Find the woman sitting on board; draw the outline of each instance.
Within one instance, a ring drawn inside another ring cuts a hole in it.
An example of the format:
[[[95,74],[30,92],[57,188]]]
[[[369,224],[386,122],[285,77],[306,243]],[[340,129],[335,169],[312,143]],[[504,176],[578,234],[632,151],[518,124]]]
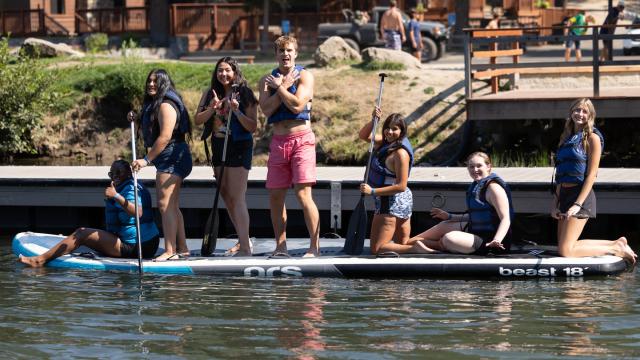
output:
[[[18,262],[34,267],[41,267],[50,261],[74,251],[82,245],[97,251],[105,256],[123,258],[138,258],[137,235],[135,217],[134,183],[129,163],[123,160],[116,160],[111,166],[109,173],[112,182],[104,190],[105,202],[105,216],[106,230],[80,227],[45,253],[39,256],[27,257],[20,256]],[[150,194],[142,184],[138,182],[138,210],[140,218],[140,226],[142,246],[142,257],[149,258],[154,257],[159,245],[159,232],[153,219],[153,213]]]
[[[223,57],[216,64],[211,79],[211,85],[202,96],[194,122],[199,125],[205,123],[205,130],[201,139],[205,141],[205,152],[209,157],[209,152],[206,141],[211,136],[212,162],[217,179],[221,171],[225,132],[230,128],[229,141],[227,148],[224,178],[220,180],[221,194],[230,217],[238,235],[238,244],[228,250],[228,254],[251,255],[251,244],[249,238],[249,230],[250,220],[245,197],[247,188],[248,176],[251,167],[253,148],[253,140],[252,133],[257,129],[257,107],[258,101],[250,88],[239,67],[236,60],[230,57]],[[228,111],[232,111],[231,124],[226,124]],[[237,93],[232,96],[232,87],[235,84],[239,85]]]
[[[511,242],[510,237],[510,226],[514,214],[509,187],[500,177],[492,172],[492,164],[489,156],[482,152],[474,152],[467,159],[467,169],[473,182],[467,190],[466,199],[468,210],[465,214],[452,214],[438,208],[432,208],[430,213],[432,217],[443,221],[422,233],[410,239],[408,243],[422,243],[432,252],[445,252],[480,255],[485,255],[490,251],[496,253],[501,253],[509,251]]]
[[[603,136],[594,125],[596,113],[593,104],[589,99],[583,98],[572,103],[559,143],[559,147],[556,154],[555,175],[554,182],[556,183],[551,216],[558,220],[557,236],[558,240],[558,250],[561,256],[570,257],[596,256],[608,254],[613,254],[623,258],[632,263],[636,262],[637,256],[629,246],[625,237],[621,237],[614,241],[606,240],[578,240],[588,219],[596,217],[596,199],[593,189],[604,144]]]
[[[382,135],[375,134],[374,144],[375,152],[372,156],[368,178],[368,183],[360,184],[360,191],[365,194],[375,196],[375,214],[373,218],[370,237],[371,245],[371,252],[375,254],[392,251],[398,253],[416,253],[429,252],[422,244],[406,245],[410,235],[410,219],[412,212],[413,199],[411,190],[407,187],[408,179],[413,162],[413,149],[407,137],[407,129],[402,114],[394,113],[388,116],[383,124]],[[370,143],[372,133],[374,118],[381,118],[381,109],[376,106],[372,119],[363,126],[359,133],[359,138]]]
[[[138,159],[132,163],[133,171],[138,171],[144,167],[154,165],[156,169],[156,184],[157,206],[162,218],[163,235],[165,240],[165,251],[154,260],[159,261],[177,259],[189,256],[189,250],[187,246],[183,215],[179,207],[179,199],[181,187],[184,180],[192,171],[192,159],[189,146],[185,141],[190,138],[191,128],[188,112],[180,96],[176,91],[174,85],[167,72],[161,69],[155,69],[149,72],[146,82],[145,93],[142,113],[140,114],[144,144],[148,151],[146,156],[142,159]],[[131,122],[135,116],[132,112],[129,115]]]

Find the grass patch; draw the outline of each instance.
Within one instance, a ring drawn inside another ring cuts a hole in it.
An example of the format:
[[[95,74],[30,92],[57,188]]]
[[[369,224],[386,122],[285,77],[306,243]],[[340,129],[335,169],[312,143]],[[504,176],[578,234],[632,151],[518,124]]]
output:
[[[496,167],[546,167],[551,166],[550,155],[548,152],[541,152],[535,151],[526,153],[513,151],[508,151],[491,153],[490,158],[491,156],[492,161]]]
[[[432,87],[428,87],[423,90],[424,94],[428,95],[432,95],[435,94],[435,89]]]
[[[406,69],[405,65],[400,63],[388,61],[377,61],[373,60],[375,61],[366,62],[356,65],[361,69],[365,71],[372,71],[387,70],[400,71]]]
[[[213,69],[213,64],[197,64],[181,62],[171,62],[143,63],[135,60],[120,62],[112,64],[94,64],[95,58],[74,66],[62,68],[52,68],[48,70],[58,79],[52,86],[54,91],[65,95],[62,100],[55,108],[55,113],[60,113],[70,109],[76,104],[76,100],[83,94],[90,94],[98,100],[112,98],[116,102],[138,107],[142,99],[146,78],[151,69],[160,68],[167,70],[175,84],[178,91],[182,93],[190,90],[200,92],[207,88],[210,83],[210,76]],[[255,91],[260,78],[271,70],[271,66],[265,65],[243,65],[241,68],[251,87]]]

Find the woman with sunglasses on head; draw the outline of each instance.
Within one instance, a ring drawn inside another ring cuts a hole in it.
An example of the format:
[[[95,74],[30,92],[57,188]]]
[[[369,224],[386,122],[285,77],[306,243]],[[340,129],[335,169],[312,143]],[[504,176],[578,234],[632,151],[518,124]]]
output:
[[[179,207],[179,197],[183,180],[192,172],[192,159],[189,147],[185,140],[190,139],[191,129],[188,112],[180,96],[176,91],[174,85],[166,71],[161,69],[154,69],[149,74],[146,81],[145,95],[141,117],[144,146],[149,149],[146,156],[133,162],[131,167],[135,172],[149,165],[154,165],[157,171],[156,178],[156,184],[157,206],[162,218],[163,235],[165,240],[165,252],[154,260],[161,261],[183,258],[189,256],[189,250],[186,243],[186,237],[183,216]],[[129,115],[131,122],[135,116],[132,112]]]
[[[558,249],[561,256],[572,257],[598,256],[608,254],[613,254],[621,257],[632,263],[636,262],[637,256],[629,246],[625,237],[621,237],[614,241],[606,240],[578,240],[588,219],[596,217],[596,199],[593,189],[604,144],[603,136],[594,125],[596,115],[593,103],[588,99],[584,98],[574,101],[570,107],[569,114],[559,141],[559,147],[556,154],[554,199],[551,216],[558,220]]]
[[[82,245],[97,251],[105,256],[123,258],[138,258],[137,237],[135,218],[135,196],[134,183],[129,163],[123,160],[116,160],[111,166],[109,173],[112,182],[104,190],[105,202],[105,216],[106,230],[81,227],[42,255],[30,257],[19,256],[19,262],[34,267],[41,267],[50,261],[74,251]],[[138,208],[142,246],[142,258],[150,258],[154,256],[159,246],[159,232],[154,222],[150,195],[148,191],[142,184],[138,182]]]
[[[249,228],[250,220],[245,198],[249,171],[251,167],[253,147],[253,138],[252,134],[257,128],[257,115],[258,101],[253,92],[249,87],[235,59],[228,57],[224,57],[217,62],[211,77],[211,85],[202,96],[200,101],[195,119],[196,124],[205,124],[205,130],[201,138],[205,143],[205,151],[208,158],[209,150],[206,143],[207,139],[211,137],[212,166],[218,180],[222,165],[225,165],[224,177],[219,183],[221,187],[220,191],[229,215],[238,235],[238,244],[228,250],[228,254],[235,254],[247,256],[251,255],[251,244],[249,238]],[[223,164],[222,159],[226,131],[230,131],[228,140],[225,163]],[[227,124],[229,112],[231,112],[231,122]],[[238,85],[234,91],[233,85]]]

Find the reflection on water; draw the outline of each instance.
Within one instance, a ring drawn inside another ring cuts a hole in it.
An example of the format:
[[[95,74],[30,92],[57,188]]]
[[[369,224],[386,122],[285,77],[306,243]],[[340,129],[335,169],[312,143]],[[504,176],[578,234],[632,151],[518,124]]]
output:
[[[55,357],[62,358],[100,355],[104,357],[241,358],[246,357],[307,359],[326,358],[348,358],[367,359],[407,357],[454,358],[555,358],[565,356],[627,358],[640,358],[640,331],[639,282],[635,272],[611,278],[593,279],[510,281],[440,280],[251,279],[204,276],[174,276],[144,275],[141,280],[137,274],[47,269],[28,269],[18,265],[4,241],[0,258],[0,280],[3,286],[0,302],[0,325],[3,335],[2,358],[29,357]]]

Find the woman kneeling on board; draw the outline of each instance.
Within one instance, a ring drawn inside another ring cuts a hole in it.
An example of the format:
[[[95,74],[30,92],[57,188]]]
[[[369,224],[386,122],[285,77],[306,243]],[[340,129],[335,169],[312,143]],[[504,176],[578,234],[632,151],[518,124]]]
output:
[[[561,256],[570,257],[596,256],[600,255],[611,254],[624,258],[631,263],[635,264],[637,256],[629,246],[625,237],[621,237],[614,241],[606,240],[578,240],[589,218],[596,218],[596,199],[593,189],[605,140],[602,135],[594,125],[596,115],[594,106],[589,99],[584,98],[575,101],[571,106],[559,143],[559,147],[556,154],[555,175],[554,180],[556,184],[551,216],[558,220],[558,250]]]
[[[371,252],[375,254],[392,251],[398,253],[418,253],[429,252],[422,244],[406,245],[410,235],[410,220],[413,202],[412,194],[407,185],[410,170],[413,163],[413,150],[407,136],[407,127],[401,114],[393,113],[388,116],[383,124],[382,135],[374,135],[375,152],[371,160],[370,170],[367,184],[361,184],[360,189],[362,193],[374,196],[376,206],[371,231]],[[381,109],[376,107],[371,121],[364,125],[359,133],[360,139],[370,142],[372,134],[374,118],[381,118]]]
[[[474,152],[467,159],[467,167],[470,177],[474,180],[467,191],[466,200],[468,209],[467,213],[454,215],[438,208],[432,208],[431,215],[435,218],[443,221],[424,232],[410,239],[409,243],[422,243],[433,252],[440,251],[466,254],[483,255],[489,252],[500,253],[509,251],[511,242],[510,235],[510,228],[513,215],[513,209],[509,187],[501,178],[492,172],[492,164],[489,156],[482,152]]]
[[[135,218],[134,183],[129,163],[123,160],[117,160],[111,165],[109,176],[112,180],[110,184],[105,190],[105,216],[106,230],[80,227],[45,253],[39,256],[27,257],[20,256],[18,261],[33,267],[40,267],[52,260],[72,252],[81,246],[85,246],[97,251],[106,256],[122,258],[138,258],[138,250],[136,240],[137,236]],[[154,256],[159,246],[159,232],[153,220],[153,213],[151,205],[151,197],[148,191],[142,184],[138,183],[138,192],[140,197],[138,204],[143,258],[150,258]]]

